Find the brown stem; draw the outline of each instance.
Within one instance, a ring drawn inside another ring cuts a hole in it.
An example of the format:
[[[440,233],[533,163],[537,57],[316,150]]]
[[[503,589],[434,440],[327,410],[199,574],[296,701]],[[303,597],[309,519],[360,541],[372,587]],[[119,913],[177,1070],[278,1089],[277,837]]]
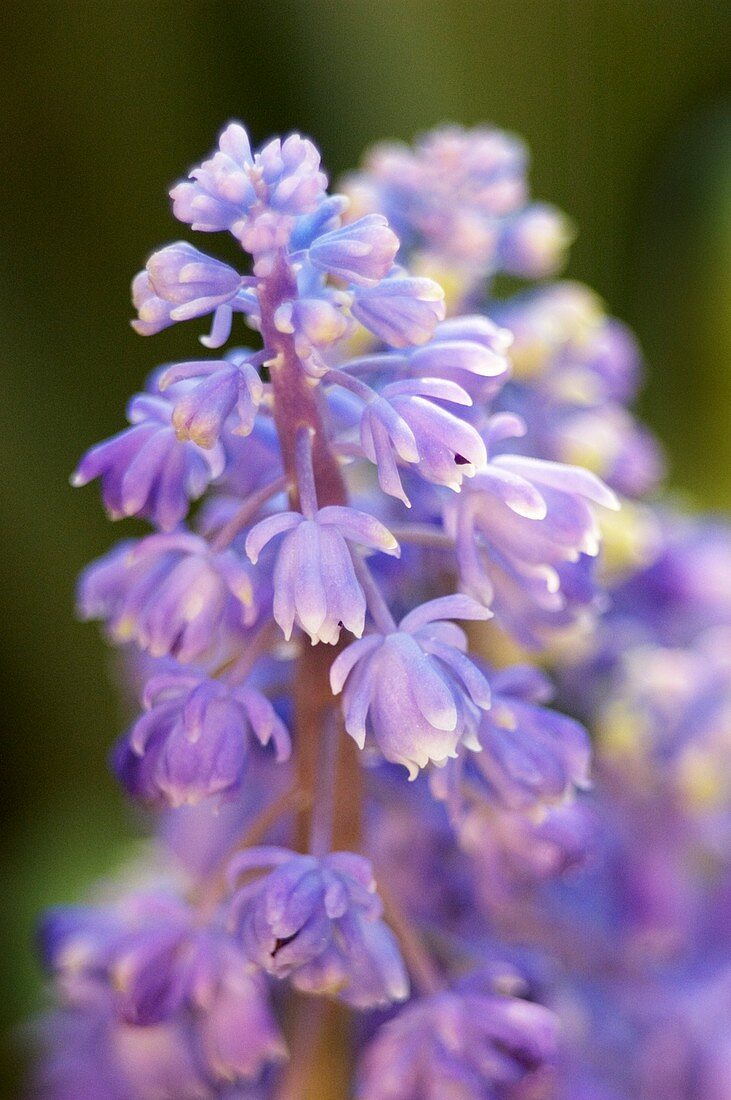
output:
[[[321,411],[321,393],[308,381],[296,351],[293,336],[276,328],[274,317],[282,302],[297,300],[296,280],[283,254],[258,289],[261,312],[261,330],[272,384],[274,421],[276,425],[293,508],[299,508],[295,445],[301,427],[311,430],[313,470],[318,507],[347,504],[347,494],[338,460],[329,444]],[[291,1059],[277,1093],[278,1100],[339,1100],[347,1094],[347,1025],[343,1007],[297,996],[293,1005],[290,1043]],[[312,806],[319,790],[319,746],[334,705],[329,682],[330,667],[336,651],[322,644],[311,646],[303,642],[296,666],[294,689],[296,786],[303,791],[307,801],[297,818],[296,843],[300,851],[308,851],[312,830]],[[361,770],[353,741],[341,736],[335,777],[333,847],[358,850],[360,840]]]
[[[283,302],[297,299],[297,289],[294,277],[285,257],[281,254],[266,280],[260,285],[261,327],[272,383],[274,420],[276,425],[293,507],[298,507],[295,444],[299,429],[304,426],[311,429],[313,470],[319,506],[347,504],[347,493],[338,461],[330,448],[320,408],[318,388],[310,385],[297,354],[293,336],[278,329],[274,322],[276,311]],[[318,745],[333,701],[329,681],[329,671],[335,652],[322,644],[312,647],[304,641],[297,663],[294,688],[297,786],[312,798],[308,800],[310,807],[317,793]],[[350,744],[340,751],[335,800],[334,842],[337,847],[359,847],[360,764]],[[308,849],[311,827],[309,807],[298,816],[297,845],[303,852]]]
[[[262,336],[267,354],[273,393],[273,414],[278,433],[285,471],[292,485],[296,487],[295,442],[298,428],[305,425],[313,431],[313,468],[320,506],[346,504],[347,495],[339,464],[329,445],[321,413],[319,389],[309,383],[297,354],[293,336],[278,329],[273,321],[276,311],[283,302],[296,299],[298,293],[294,276],[284,256],[280,256],[275,263],[272,272],[259,288]],[[297,506],[297,493],[294,487],[290,493],[293,506]]]
[[[306,806],[298,816],[296,839],[297,848],[308,851],[311,834],[311,810],[321,784],[326,782],[320,775],[320,740],[328,722],[332,720],[333,700],[329,682],[329,669],[336,652],[322,644],[314,646],[304,643],[296,667],[294,689],[297,787],[310,794]],[[333,807],[332,848],[339,850],[357,850],[360,846],[362,787],[362,772],[356,744],[341,732],[338,742]]]
[[[291,1027],[288,1031],[290,1059],[283,1070],[276,1094],[276,1100],[344,1100],[349,1095],[350,1063],[344,1053],[351,1045],[351,1018],[345,1007],[335,1002],[293,992],[292,1000]]]

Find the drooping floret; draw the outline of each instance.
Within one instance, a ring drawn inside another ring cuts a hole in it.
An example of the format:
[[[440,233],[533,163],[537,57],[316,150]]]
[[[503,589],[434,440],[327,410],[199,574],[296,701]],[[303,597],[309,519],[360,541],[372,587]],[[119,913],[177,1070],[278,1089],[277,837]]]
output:
[[[295,987],[305,992],[333,994],[354,1007],[370,1008],[406,999],[410,987],[395,939],[381,918],[382,907],[369,861],[350,852],[333,852],[322,859],[277,848],[254,848],[233,859],[230,874],[235,878],[251,869],[272,868],[269,873],[240,889],[232,900],[236,925],[246,955],[276,978],[288,978]]]
[[[346,730],[362,748],[369,728],[385,759],[404,765],[412,778],[431,761],[441,765],[456,754],[459,745],[477,749],[475,734],[481,710],[490,707],[489,685],[482,674],[466,655],[467,642],[464,633],[454,623],[445,621],[450,617],[479,620],[488,618],[490,613],[467,597],[452,596],[432,601],[409,613],[391,632],[369,634],[343,651],[333,663],[330,676],[334,693],[343,692],[343,708]]]

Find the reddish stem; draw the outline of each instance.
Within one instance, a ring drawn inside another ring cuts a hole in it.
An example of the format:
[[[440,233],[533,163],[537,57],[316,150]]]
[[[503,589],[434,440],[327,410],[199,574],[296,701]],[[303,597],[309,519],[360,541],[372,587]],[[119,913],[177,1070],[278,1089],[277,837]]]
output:
[[[329,444],[321,409],[322,394],[308,379],[297,354],[293,335],[277,329],[274,318],[279,305],[297,298],[296,280],[284,254],[278,257],[270,274],[257,288],[261,309],[261,329],[273,391],[273,414],[290,489],[291,507],[300,510],[296,446],[304,428],[310,429],[312,445],[312,470],[318,507],[347,504],[347,493],[338,461]],[[298,996],[293,1007],[290,1032],[291,1061],[278,1088],[278,1100],[334,1100],[345,1095],[346,1087],[342,1076],[347,1070],[347,1028],[341,1006],[321,1005]],[[305,804],[297,818],[296,843],[300,851],[308,851],[312,832],[312,806],[320,792],[321,740],[332,719],[333,699],[328,676],[335,651],[321,643],[313,647],[303,641],[296,668],[294,690],[296,787],[304,792]],[[333,807],[332,843],[335,848],[357,850],[360,844],[361,770],[356,748],[350,738],[341,738],[336,767]],[[333,1077],[327,1067],[337,1067],[340,1077]]]

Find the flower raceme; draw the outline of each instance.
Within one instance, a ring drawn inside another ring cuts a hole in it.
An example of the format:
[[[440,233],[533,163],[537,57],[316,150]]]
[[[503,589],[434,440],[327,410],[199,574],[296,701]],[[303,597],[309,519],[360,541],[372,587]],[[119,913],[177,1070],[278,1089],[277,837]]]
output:
[[[595,475],[531,451],[531,426],[510,406],[512,333],[472,290],[499,271],[525,275],[550,272],[565,245],[567,225],[554,210],[527,200],[524,148],[495,131],[440,131],[413,154],[382,150],[346,196],[329,194],[316,145],[296,133],[253,150],[243,126],[231,123],[212,154],[171,190],[174,216],[194,233],[228,233],[242,249],[241,262],[224,263],[182,240],[155,251],[132,283],[136,332],[163,342],[172,325],[209,319],[201,341],[213,354],[160,366],[129,407],[130,427],[86,453],[74,478],[79,485],[97,478],[111,519],[147,519],[152,533],[122,542],[81,576],[78,606],[130,653],[144,709],[114,749],[113,767],[129,794],[160,812],[159,849],[169,857],[174,899],[127,890],[117,902],[53,915],[44,936],[46,958],[64,1002],[49,1022],[44,1100],[96,1094],[103,1100],[228,1100],[305,1094],[309,1045],[291,1052],[290,1068],[268,994],[272,985],[295,1038],[309,1009],[294,992],[330,997],[360,1011],[386,1007],[396,1015],[372,1037],[357,1081],[363,1100],[436,1094],[456,1082],[464,1095],[506,1097],[549,1079],[556,1027],[551,1010],[496,991],[465,987],[465,970],[488,965],[496,949],[486,923],[496,907],[468,876],[481,863],[507,898],[511,857],[526,862],[544,814],[570,823],[575,791],[588,787],[589,747],[582,726],[548,709],[548,684],[533,668],[495,669],[468,650],[482,623],[534,645],[602,602],[589,563],[602,541],[595,508],[614,508],[615,496]],[[389,873],[388,843],[366,846],[400,810],[415,836],[424,822],[462,875],[443,895],[471,903],[430,905],[434,881],[402,891]],[[448,316],[446,292],[426,273],[440,264],[470,296],[469,310]]]

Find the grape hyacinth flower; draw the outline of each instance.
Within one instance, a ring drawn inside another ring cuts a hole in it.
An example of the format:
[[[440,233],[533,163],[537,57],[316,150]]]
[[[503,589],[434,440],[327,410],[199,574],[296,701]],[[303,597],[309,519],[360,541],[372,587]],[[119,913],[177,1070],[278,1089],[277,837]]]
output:
[[[254,353],[247,355],[239,352],[222,361],[196,361],[178,364],[166,370],[159,380],[159,388],[164,391],[171,385],[183,380],[202,379],[197,384],[176,399],[172,419],[178,438],[195,442],[199,447],[210,450],[216,445],[227,419],[235,409],[237,425],[231,428],[232,433],[247,436],[253,429],[258,408],[264,395],[264,386],[256,366],[257,358]]]
[[[229,549],[216,554],[202,537],[183,530],[179,533],[150,535],[134,544],[125,542],[82,574],[79,592],[79,604],[83,617],[106,619],[112,636],[120,642],[132,641],[155,657],[173,656],[183,663],[205,658],[225,645],[227,631],[240,634],[256,615],[251,577],[244,561]]]
[[[477,752],[459,754],[443,768],[432,773],[432,789],[447,801],[456,820],[461,816],[466,791],[510,810],[535,811],[570,799],[574,788],[587,789],[590,785],[590,742],[586,730],[577,722],[544,706],[552,694],[551,686],[544,674],[532,666],[514,666],[506,670],[493,672],[488,676],[492,706],[481,715],[475,734]]]
[[[366,1052],[360,1071],[356,1096],[361,1100],[437,1100],[452,1093],[469,1100],[505,1095],[503,1090],[521,1085],[529,1087],[531,1077],[535,1080],[555,1049],[556,1041],[554,1016],[543,1007],[507,996],[457,991],[437,994],[407,1009],[391,1022],[384,1025]]]
[[[290,978],[294,986],[304,992],[334,994],[355,1007],[368,1008],[404,1000],[408,995],[408,981],[396,942],[388,927],[381,920],[382,909],[371,867],[366,859],[347,852],[333,852],[321,860],[276,848],[253,848],[234,859],[229,873],[235,877],[254,868],[274,868],[264,878],[241,888],[233,898],[236,925],[247,957],[277,978]]]
[[[522,643],[531,646],[539,645],[542,634],[554,624],[561,626],[572,621],[588,601],[581,586],[576,586],[575,575],[582,563],[596,557],[600,549],[600,527],[592,504],[614,510],[620,505],[610,489],[586,469],[510,454],[495,456],[484,471],[476,476],[466,492],[445,506],[446,525],[454,534],[461,581],[466,591],[493,609]],[[504,416],[494,418],[492,436],[503,430]],[[593,597],[593,586],[589,585],[589,598]]]
[[[369,726],[385,759],[405,765],[412,779],[431,761],[441,765],[456,754],[458,745],[475,748],[475,728],[481,710],[490,707],[490,691],[486,680],[465,654],[467,643],[464,633],[453,623],[443,621],[450,615],[467,619],[486,619],[490,613],[466,597],[452,596],[429,602],[406,616],[384,634],[375,633],[351,644],[333,663],[330,674],[332,689],[337,695],[343,690],[344,727],[362,749]]]
[[[278,761],[287,760],[291,747],[288,731],[268,698],[251,685],[233,685],[182,670],[152,677],[146,684],[143,702],[146,710],[117,748],[116,771],[129,792],[150,801],[159,801],[174,806],[195,803],[215,795],[229,796],[240,789],[248,754],[248,741],[252,733],[263,746],[273,741]]]
[[[731,535],[721,522],[686,521],[646,499],[663,472],[659,449],[630,409],[641,370],[633,336],[586,289],[562,280],[497,298],[497,274],[542,279],[558,270],[572,231],[565,216],[529,196],[523,143],[494,129],[441,128],[409,147],[380,146],[340,194],[330,194],[316,145],[295,133],[253,149],[243,125],[231,122],[211,154],[171,190],[173,214],[189,233],[228,234],[242,258],[229,264],[182,240],[154,252],[132,284],[136,331],[164,346],[170,326],[208,318],[202,345],[212,351],[157,368],[129,408],[130,427],[85,454],[73,481],[99,480],[109,516],[148,521],[83,572],[78,608],[123,649],[124,679],[142,707],[111,753],[116,777],[154,820],[155,838],[91,904],[53,910],[42,926],[39,945],[57,1003],[37,1029],[42,1054],[31,1094],[41,1100],[422,1100],[647,1100],[662,1062],[662,1090],[677,1100],[726,1100],[727,1047],[703,1040],[729,1031],[731,865],[728,854],[729,660]],[[663,1055],[665,1035],[678,1036],[676,1060]]]
[[[269,1005],[265,982],[247,962],[230,936],[222,928],[197,929],[193,912],[174,895],[160,892],[134,895],[106,908],[67,910],[49,914],[42,932],[42,950],[47,967],[54,973],[71,1014],[88,1026],[94,1019],[100,1049],[95,1056],[104,1068],[100,1074],[124,1080],[131,1069],[135,1079],[135,1052],[126,1050],[125,1035],[150,1036],[139,1043],[142,1063],[138,1086],[144,1095],[152,1082],[146,1079],[162,1056],[170,1081],[161,1095],[176,1095],[167,1089],[191,1087],[180,1082],[195,1077],[196,1095],[209,1096],[216,1083],[224,1087],[230,1080],[255,1081],[269,1063],[283,1061],[287,1051]]]
[[[207,442],[207,451],[195,444],[181,441],[176,421],[177,405],[174,410],[166,397],[141,394],[130,402],[128,416],[132,427],[90,450],[80,464],[73,478],[74,485],[81,486],[101,476],[104,505],[112,519],[136,516],[150,518],[162,531],[172,531],[187,513],[190,501],[197,500],[224,469],[225,459],[222,449]]]

